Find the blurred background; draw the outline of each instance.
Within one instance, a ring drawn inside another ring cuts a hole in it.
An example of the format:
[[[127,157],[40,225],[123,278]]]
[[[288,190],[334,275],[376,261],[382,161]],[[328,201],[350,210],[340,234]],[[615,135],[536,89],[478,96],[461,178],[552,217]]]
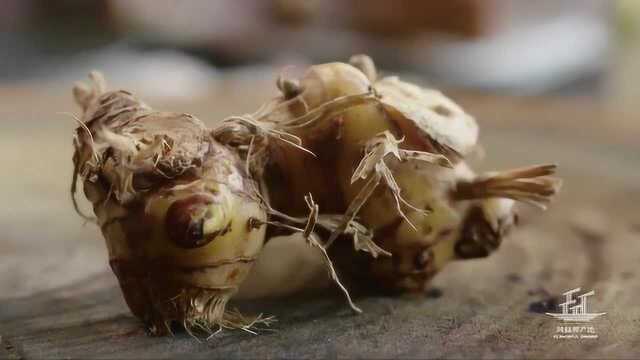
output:
[[[269,67],[281,69],[289,65],[348,59],[351,54],[365,52],[372,56],[380,67],[390,72],[410,73],[436,86],[524,95],[585,95],[628,104],[640,95],[640,67],[634,65],[640,52],[640,0],[457,0],[443,1],[397,0],[393,1],[319,0],[197,0],[185,1],[163,0],[2,0],[0,7],[0,86],[35,83],[42,85],[80,79],[91,69],[102,69],[111,81],[121,86],[144,92],[146,96],[191,97],[206,89],[221,74]],[[254,76],[270,76],[268,71],[256,71]]]

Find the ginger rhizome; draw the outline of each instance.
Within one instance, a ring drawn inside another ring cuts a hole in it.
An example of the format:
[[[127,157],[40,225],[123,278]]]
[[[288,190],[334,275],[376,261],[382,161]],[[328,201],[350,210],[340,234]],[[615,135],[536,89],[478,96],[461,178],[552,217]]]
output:
[[[354,228],[359,228],[355,249],[369,251],[372,256],[342,273],[355,272],[374,287],[394,291],[423,291],[433,276],[452,260],[487,256],[498,247],[502,239],[516,223],[515,200],[544,208],[559,189],[560,181],[550,176],[555,172],[555,165],[537,165],[518,169],[482,174],[475,174],[464,159],[476,149],[479,131],[475,120],[451,100],[438,91],[419,87],[394,77],[379,78],[373,62],[366,55],[352,57],[350,63],[331,63],[311,66],[300,79],[279,79],[277,84],[283,95],[264,106],[259,112],[247,117],[270,132],[290,135],[305,152],[279,141],[269,141],[268,148],[269,159],[265,174],[272,206],[278,210],[294,216],[303,216],[306,210],[302,199],[310,193],[318,204],[320,213],[333,218],[334,229],[323,244],[328,248]],[[356,254],[348,248],[332,251],[339,257],[353,258]]]
[[[77,84],[74,90],[75,97],[83,112],[75,137],[73,194],[79,177],[82,182],[85,195],[92,204],[96,220],[105,238],[109,254],[109,263],[118,280],[127,303],[134,315],[144,321],[153,335],[171,332],[171,322],[182,323],[187,330],[200,329],[209,332],[221,327],[243,328],[265,319],[247,318],[225,307],[251,268],[264,243],[266,214],[258,188],[246,171],[246,165],[235,152],[216,142],[210,132],[200,120],[188,114],[155,111],[126,91],[107,91],[101,74],[92,73],[90,85]]]
[[[477,146],[479,130],[475,119],[439,91],[422,88],[393,77],[379,78],[371,58],[360,54],[347,63],[331,63],[311,66],[300,79],[278,78],[277,85],[282,94],[251,113],[229,117],[210,129],[195,117],[181,113],[156,112],[126,91],[106,91],[103,78],[94,72],[89,85],[77,84],[73,93],[83,112],[75,136],[73,194],[80,180],[107,243],[112,269],[117,276],[130,309],[157,334],[167,333],[172,322],[182,323],[187,329],[246,328],[269,322],[269,318],[247,317],[226,308],[250,270],[258,287],[260,275],[274,273],[251,268],[265,243],[277,235],[296,233],[316,251],[334,281],[355,311],[360,311],[350,296],[350,286],[357,284],[391,292],[423,291],[434,276],[453,260],[485,257],[494,252],[517,222],[516,201],[545,208],[561,185],[554,176],[556,165],[535,165],[511,170],[476,174],[465,160]],[[272,255],[262,263],[279,262],[278,256]],[[343,277],[358,281],[342,282]],[[253,293],[268,294],[270,289]]]

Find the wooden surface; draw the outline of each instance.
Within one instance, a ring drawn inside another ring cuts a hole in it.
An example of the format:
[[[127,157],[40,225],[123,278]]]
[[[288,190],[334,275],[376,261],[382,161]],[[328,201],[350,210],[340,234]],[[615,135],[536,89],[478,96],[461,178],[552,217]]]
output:
[[[67,88],[0,89],[0,158],[2,163],[0,222],[0,358],[87,357],[114,358],[190,356],[212,358],[270,357],[301,357],[504,358],[525,357],[636,358],[640,356],[640,213],[638,209],[640,202],[640,113],[605,108],[586,99],[514,99],[464,94],[455,96],[482,124],[481,138],[487,155],[480,167],[497,169],[535,163],[558,162],[565,182],[561,195],[546,214],[524,209],[524,225],[505,242],[499,251],[488,259],[455,263],[434,279],[433,289],[423,296],[390,298],[373,296],[356,299],[365,314],[352,316],[340,295],[325,291],[322,296],[238,304],[242,310],[275,315],[278,319],[271,331],[256,335],[228,330],[200,343],[183,332],[167,338],[149,338],[127,309],[107,264],[105,248],[97,227],[83,223],[72,211],[68,195],[71,166],[71,132],[76,124],[63,111],[76,111]],[[227,115],[253,109],[269,95],[243,80],[217,83],[208,95],[188,103],[153,102],[159,108],[190,112],[210,123]],[[558,312],[554,302],[563,291],[577,287],[597,292],[590,304],[592,310],[608,314],[593,322],[598,340],[554,340],[557,322],[541,312]]]

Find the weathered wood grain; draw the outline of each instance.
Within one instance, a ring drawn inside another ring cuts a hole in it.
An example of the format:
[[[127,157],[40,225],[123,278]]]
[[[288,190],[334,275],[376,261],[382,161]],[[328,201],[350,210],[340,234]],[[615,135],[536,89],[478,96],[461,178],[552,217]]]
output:
[[[184,354],[192,358],[355,357],[374,358],[514,358],[518,357],[633,358],[640,356],[640,212],[640,145],[637,141],[640,127],[614,111],[583,101],[522,100],[462,95],[459,100],[480,119],[487,158],[481,167],[498,169],[534,163],[558,162],[565,182],[563,191],[550,210],[544,214],[525,208],[524,226],[504,243],[499,252],[487,259],[454,263],[434,280],[434,289],[423,296],[389,297],[368,296],[356,300],[365,313],[354,317],[339,295],[328,292],[310,297],[237,304],[248,312],[273,314],[279,319],[272,329],[258,335],[228,330],[200,343],[183,332],[167,338],[149,338],[125,306],[113,275],[107,269],[106,253],[97,229],[83,223],[73,214],[68,197],[72,121],[55,112],[71,111],[70,95],[33,93],[23,89],[17,94],[1,89],[0,93],[14,105],[1,107],[0,158],[2,162],[0,228],[0,357],[17,358],[127,358],[176,357]],[[553,299],[563,291],[577,287],[596,290],[591,307],[608,314],[593,323],[599,336],[597,340],[553,340],[557,323],[540,312],[557,311]],[[165,106],[191,112],[211,122],[228,114],[253,108],[266,96],[264,91],[246,99],[247,85],[239,84],[228,94],[215,89],[212,99]]]

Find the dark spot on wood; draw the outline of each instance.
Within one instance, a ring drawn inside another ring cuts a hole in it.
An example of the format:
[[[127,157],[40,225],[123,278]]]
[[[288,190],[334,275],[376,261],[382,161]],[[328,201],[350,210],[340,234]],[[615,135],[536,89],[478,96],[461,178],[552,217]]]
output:
[[[603,248],[605,241],[605,234],[598,229],[582,226],[575,225],[571,228],[577,236],[582,240],[584,251],[588,259],[588,265],[585,276],[586,281],[583,285],[585,287],[590,284],[599,280],[605,279],[609,274],[609,267],[603,253]]]
[[[549,269],[542,269],[544,270],[540,271],[537,277],[540,280],[545,281],[549,281],[552,279],[553,275],[552,271]]]
[[[543,296],[548,297],[551,295],[550,292],[543,287],[539,287],[531,289],[530,288],[527,292],[527,295],[532,296]]]
[[[488,257],[489,253],[485,248],[473,244],[462,242],[458,242],[455,246],[455,251],[458,256],[463,259],[468,259]]]
[[[509,273],[506,277],[509,282],[514,283],[520,283],[523,281],[523,277],[519,274],[515,273]]]
[[[604,235],[602,233],[586,227],[580,226],[574,225],[576,226],[572,226],[572,229],[576,235],[580,237],[586,243],[584,244],[602,242],[604,239]]]
[[[544,314],[544,313],[557,311],[558,305],[559,304],[558,297],[554,296],[550,296],[552,297],[547,297],[541,300],[532,302],[529,304],[528,311],[534,313]]]
[[[127,338],[143,334],[145,332],[144,328],[140,327],[135,327],[134,329],[130,329],[121,333],[116,334],[111,337],[116,338],[114,339]]]
[[[629,280],[635,277],[635,274],[633,272],[629,271],[625,271],[620,274],[620,275],[623,280]]]
[[[0,350],[0,356],[6,356],[8,360],[9,359],[25,359],[22,355],[22,347],[21,345],[19,349],[6,339],[1,336],[0,337],[0,346],[2,346],[5,350],[5,352],[4,352]]]
[[[443,291],[439,288],[435,287],[431,287],[425,292],[425,296],[428,298],[435,298],[433,299],[439,298],[443,296]]]

